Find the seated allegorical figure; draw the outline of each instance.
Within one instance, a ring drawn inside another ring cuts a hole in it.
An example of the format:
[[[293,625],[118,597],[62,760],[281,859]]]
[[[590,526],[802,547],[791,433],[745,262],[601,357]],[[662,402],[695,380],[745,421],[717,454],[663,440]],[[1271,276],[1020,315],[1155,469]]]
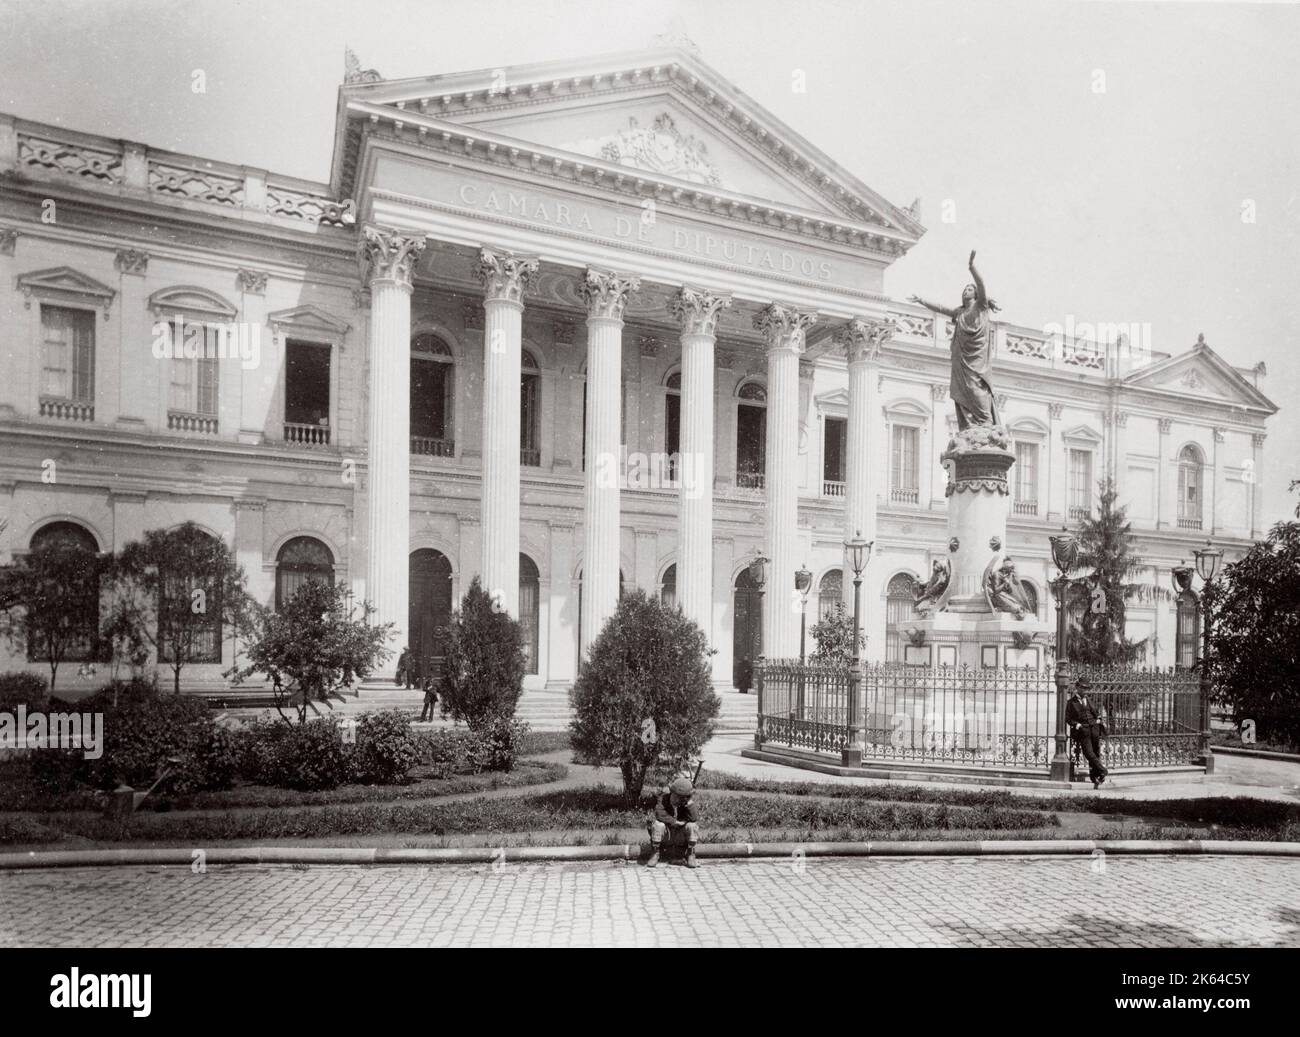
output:
[[[918,582],[914,585],[913,592],[915,600],[915,609],[919,612],[923,613],[934,607],[946,588],[950,577],[949,569],[945,562],[937,560],[933,562],[932,573],[929,580],[923,585]]]
[[[1011,612],[1018,619],[1023,619],[1026,612],[1032,612],[1033,608],[1015,570],[1015,563],[1008,556],[999,568],[989,570],[986,587],[991,605],[995,611]]]

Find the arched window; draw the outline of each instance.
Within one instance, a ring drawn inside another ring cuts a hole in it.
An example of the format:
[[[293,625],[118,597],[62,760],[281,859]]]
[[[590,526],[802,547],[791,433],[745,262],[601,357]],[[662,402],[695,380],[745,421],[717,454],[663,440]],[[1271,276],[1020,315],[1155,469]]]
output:
[[[899,661],[903,659],[901,632],[902,625],[915,617],[913,588],[915,584],[914,578],[908,573],[899,573],[889,580],[886,593],[886,661]]]
[[[1200,624],[1196,596],[1189,591],[1184,591],[1178,597],[1176,607],[1176,626],[1175,665],[1182,669],[1190,669],[1199,659]]]
[[[334,573],[334,560],[330,550],[320,541],[310,536],[301,536],[290,539],[283,545],[276,557],[275,610],[279,611],[288,603],[302,586],[309,581],[333,582]]]
[[[836,605],[843,602],[843,573],[841,569],[835,569],[827,572],[821,579],[818,590],[818,612],[819,620],[825,620],[834,613]]]
[[[221,663],[223,629],[222,616],[221,583],[210,574],[174,570],[165,574],[162,583],[159,606],[158,654],[160,661],[169,662],[178,654],[168,639],[169,631],[179,633],[183,643],[181,654],[187,663]],[[204,601],[203,621],[165,622],[163,617],[174,617],[177,608],[193,611],[192,604],[196,600]],[[209,540],[216,539],[200,529],[199,534]],[[196,597],[196,591],[203,591],[201,599]]]
[[[668,566],[663,575],[660,587],[660,594],[661,602],[665,607],[672,608],[676,603],[676,567],[675,563]]]
[[[86,528],[74,522],[58,521],[43,526],[31,537],[30,548],[33,553],[57,546],[67,547],[84,555],[79,566],[73,556],[75,573],[70,581],[59,588],[68,605],[65,615],[76,616],[78,629],[71,632],[61,654],[61,661],[72,662],[98,661],[105,658],[106,645],[100,642],[100,580],[102,567],[95,538]],[[52,653],[50,643],[39,643],[43,639],[32,637],[27,644],[28,660],[48,662]]]
[[[1203,456],[1199,448],[1189,443],[1180,451],[1178,463],[1179,480],[1178,485],[1178,523],[1180,528],[1200,529],[1202,525],[1203,475]]]
[[[1032,613],[1035,617],[1039,617],[1039,597],[1038,592],[1034,585],[1027,581],[1022,580],[1021,584],[1024,590],[1026,597],[1031,605]]]
[[[523,629],[526,673],[534,676],[539,673],[540,621],[540,580],[537,565],[527,556],[520,552],[519,559],[519,581],[518,618]]]
[[[667,476],[669,480],[676,480],[680,458],[681,383],[681,376],[678,371],[669,376],[665,382],[665,412],[664,451],[668,458],[668,467]]]
[[[765,484],[766,417],[767,400],[765,388],[755,381],[742,385],[738,394],[736,460],[736,486],[744,488],[763,489]]]
[[[454,432],[454,360],[449,347],[440,337],[431,333],[421,333],[411,341],[409,422],[412,454],[445,457],[453,457],[455,453]]]
[[[521,354],[521,380],[520,465],[538,468],[541,464],[540,399],[541,382],[540,370],[535,357],[529,350],[523,350]]]

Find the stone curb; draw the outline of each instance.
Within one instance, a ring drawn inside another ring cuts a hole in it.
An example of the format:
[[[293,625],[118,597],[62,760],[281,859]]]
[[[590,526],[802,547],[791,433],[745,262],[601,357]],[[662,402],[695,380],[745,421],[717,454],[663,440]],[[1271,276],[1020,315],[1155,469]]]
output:
[[[1285,753],[1263,750],[1256,750],[1226,746],[1210,746],[1215,755],[1219,754],[1294,762],[1300,762],[1300,754]]]
[[[1061,856],[1094,854],[1267,856],[1300,858],[1300,842],[1212,840],[1119,840],[1024,840],[765,843],[701,844],[696,851],[700,858],[723,859],[814,857]],[[634,861],[648,853],[648,844],[624,844],[617,846],[537,846],[494,848],[394,848],[276,847],[217,848],[203,850],[203,865],[270,864],[365,865],[388,864],[473,864],[539,861]],[[199,850],[164,848],[148,849],[52,851],[0,854],[0,871],[79,867],[159,865],[192,866]]]

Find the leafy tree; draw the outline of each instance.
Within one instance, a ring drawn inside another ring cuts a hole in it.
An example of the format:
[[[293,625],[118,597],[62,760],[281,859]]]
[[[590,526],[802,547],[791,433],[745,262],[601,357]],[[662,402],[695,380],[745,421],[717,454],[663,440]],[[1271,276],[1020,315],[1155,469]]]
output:
[[[1116,504],[1118,493],[1112,478],[1100,480],[1097,512],[1080,520],[1077,532],[1079,545],[1078,568],[1093,572],[1073,580],[1067,599],[1072,620],[1068,648],[1071,661],[1099,665],[1131,664],[1139,655],[1142,647],[1126,636],[1126,606],[1129,601],[1168,598],[1171,592],[1155,584],[1134,579],[1143,569],[1143,560],[1135,554],[1136,540],[1124,507]]]
[[[464,721],[475,731],[485,730],[497,721],[513,717],[521,692],[526,663],[522,625],[497,606],[475,576],[447,629],[448,635],[440,693],[442,711],[457,721]]]
[[[594,641],[571,696],[575,716],[570,726],[573,749],[599,765],[614,764],[621,770],[625,798],[630,805],[637,801],[649,770],[659,761],[678,768],[700,751],[712,735],[721,702],[712,689],[707,638],[701,628],[676,608],[670,609],[638,589],[622,595],[616,611]]]
[[[120,645],[152,645],[160,664],[165,663],[172,667],[174,691],[179,694],[181,670],[190,662],[217,621],[240,629],[246,626],[254,604],[245,589],[244,575],[229,547],[220,539],[209,535],[190,521],[172,529],[147,531],[142,540],[128,543],[113,565],[113,604],[105,633]]]
[[[1262,735],[1300,745],[1300,520],[1277,522],[1264,540],[1255,544],[1239,561],[1228,564],[1203,593],[1211,624],[1208,648],[1204,662],[1220,701],[1227,705],[1237,719],[1256,719]],[[1296,506],[1296,518],[1300,519],[1300,504]]]
[[[853,657],[853,642],[854,636],[852,612],[840,601],[836,601],[827,617],[809,627],[809,634],[814,638],[816,646],[809,659],[824,664],[843,665],[851,664]],[[860,653],[865,649],[865,635],[858,631],[858,645]]]
[[[46,662],[50,670],[50,691],[54,690],[60,663],[74,650],[80,648],[96,658],[100,655],[99,628],[100,581],[105,567],[99,556],[77,541],[56,536],[41,540],[27,553],[17,557],[0,578],[6,607],[11,610],[8,625],[9,638],[15,647],[27,651],[32,659]]]
[[[291,723],[283,710],[288,706],[295,707],[299,724],[305,723],[313,703],[325,700],[370,673],[376,664],[392,654],[384,645],[392,637],[392,624],[372,625],[369,620],[374,609],[367,603],[361,603],[359,617],[344,585],[312,579],[303,584],[279,612],[264,612],[247,649],[248,664],[235,671],[235,683],[254,673],[262,673],[272,684],[278,710],[287,723]]]

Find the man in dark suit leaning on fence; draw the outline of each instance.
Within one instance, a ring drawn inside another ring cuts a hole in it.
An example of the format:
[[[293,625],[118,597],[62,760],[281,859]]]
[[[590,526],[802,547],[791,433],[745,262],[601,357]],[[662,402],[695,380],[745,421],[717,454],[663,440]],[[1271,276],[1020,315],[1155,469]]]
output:
[[[1100,760],[1101,739],[1104,733],[1099,714],[1087,697],[1091,687],[1087,678],[1081,677],[1075,683],[1066,705],[1065,719],[1071,735],[1089,764],[1089,776],[1096,789],[1104,782],[1108,772]]]

